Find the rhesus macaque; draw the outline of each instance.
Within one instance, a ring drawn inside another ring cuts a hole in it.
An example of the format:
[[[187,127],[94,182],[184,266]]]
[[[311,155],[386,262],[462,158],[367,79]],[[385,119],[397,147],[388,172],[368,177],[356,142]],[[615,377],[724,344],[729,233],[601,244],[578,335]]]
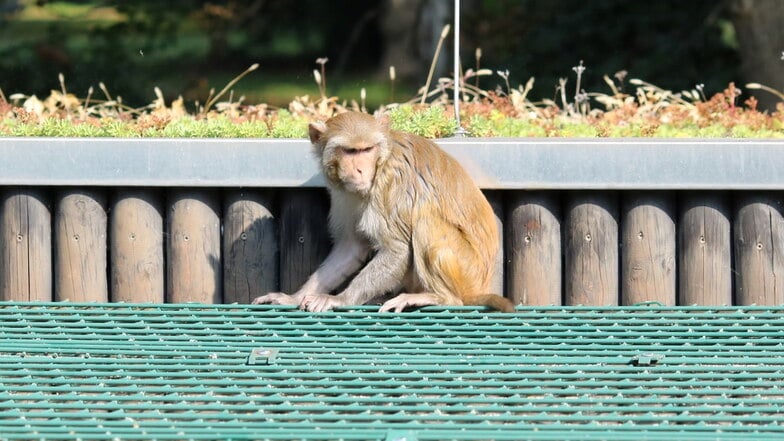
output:
[[[508,299],[488,292],[492,275],[494,259],[499,246],[499,234],[492,209],[480,190],[460,165],[431,141],[412,134],[391,130],[387,116],[375,117],[361,113],[342,113],[326,121],[309,124],[309,136],[323,171],[331,199],[329,226],[336,244],[322,265],[295,294],[272,293],[256,298],[252,303],[298,305],[301,309],[318,312],[338,307],[363,304],[385,293],[400,293],[382,305],[380,311],[401,311],[407,308],[430,305],[484,305],[509,313],[515,308]],[[343,291],[336,295],[328,294],[360,270]]]

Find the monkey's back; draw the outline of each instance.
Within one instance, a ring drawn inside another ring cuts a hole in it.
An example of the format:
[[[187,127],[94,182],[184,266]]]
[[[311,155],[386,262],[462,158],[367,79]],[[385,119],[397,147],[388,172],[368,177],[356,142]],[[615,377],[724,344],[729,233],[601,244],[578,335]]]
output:
[[[389,176],[390,187],[388,194],[396,199],[401,209],[410,208],[410,221],[414,227],[422,222],[448,231],[432,231],[425,240],[436,242],[443,237],[451,238],[445,246],[460,247],[460,253],[468,265],[464,269],[478,278],[479,289],[487,289],[491,280],[493,263],[499,246],[499,235],[493,210],[481,191],[470,176],[456,160],[431,141],[415,135],[402,132],[392,132],[391,161],[395,162],[399,173],[407,172],[408,176]],[[468,247],[459,246],[464,242]]]

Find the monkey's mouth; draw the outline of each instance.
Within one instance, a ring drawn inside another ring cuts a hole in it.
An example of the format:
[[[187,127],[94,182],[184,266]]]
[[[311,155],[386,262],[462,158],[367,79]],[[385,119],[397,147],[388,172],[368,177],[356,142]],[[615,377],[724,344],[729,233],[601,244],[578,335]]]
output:
[[[349,192],[360,194],[367,194],[369,191],[372,185],[371,183],[363,181],[357,182],[353,182],[349,181],[344,183],[345,187]]]
[[[349,192],[363,195],[368,193],[372,186],[372,181],[363,180],[359,180],[345,179],[345,178],[341,181],[344,188]]]

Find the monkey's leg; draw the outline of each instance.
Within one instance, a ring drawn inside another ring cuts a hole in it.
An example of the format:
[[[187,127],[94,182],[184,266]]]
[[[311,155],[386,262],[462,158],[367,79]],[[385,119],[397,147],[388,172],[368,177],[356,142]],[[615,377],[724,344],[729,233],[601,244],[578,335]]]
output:
[[[343,292],[336,296],[328,296],[320,294],[310,294],[303,297],[300,307],[312,312],[319,312],[343,306],[361,305],[375,297],[394,290],[399,287],[408,269],[410,256],[407,245],[402,243],[393,244],[379,251],[357,275]]]
[[[369,244],[365,241],[353,236],[339,239],[325,260],[297,293],[301,298],[307,295],[329,293],[340,285],[359,269],[367,260],[370,250]]]
[[[267,304],[300,305],[307,296],[325,295],[334,289],[360,268],[367,258],[369,251],[369,246],[366,242],[354,237],[343,239],[336,243],[328,256],[319,268],[312,274],[301,288],[293,295],[282,293],[270,293],[253,300],[252,304]]]
[[[480,293],[487,292],[488,277],[487,264],[464,237],[462,233],[453,226],[436,218],[432,218],[419,223],[414,231],[414,263],[417,274],[425,291],[435,293],[443,297],[443,305],[463,304],[462,298]],[[454,297],[461,303],[455,303],[449,297]]]

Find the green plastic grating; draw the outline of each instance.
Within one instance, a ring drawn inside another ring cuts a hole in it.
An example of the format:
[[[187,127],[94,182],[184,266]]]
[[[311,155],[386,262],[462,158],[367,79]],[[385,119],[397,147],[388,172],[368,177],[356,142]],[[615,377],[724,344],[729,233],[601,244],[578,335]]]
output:
[[[697,307],[553,308],[521,309],[515,314],[499,314],[468,308],[422,310],[403,314],[379,314],[372,307],[313,315],[290,308],[235,305],[32,304],[0,303],[0,439],[307,439],[429,440],[434,439],[648,440],[784,439],[784,308],[701,308]]]

